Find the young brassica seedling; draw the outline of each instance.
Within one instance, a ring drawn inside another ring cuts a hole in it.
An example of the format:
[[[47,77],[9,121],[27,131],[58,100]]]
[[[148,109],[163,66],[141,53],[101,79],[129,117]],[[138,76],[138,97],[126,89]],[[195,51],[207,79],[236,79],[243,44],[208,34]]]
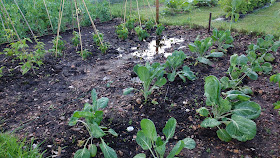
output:
[[[166,84],[167,81],[165,77],[163,77],[164,73],[165,73],[164,68],[160,63],[154,63],[151,65],[148,63],[144,66],[138,64],[134,66],[133,71],[134,69],[134,71],[142,82],[143,87],[144,88],[140,90],[143,94],[145,99],[145,103],[147,102],[148,98],[148,97],[152,92],[153,90]],[[123,94],[126,95],[136,89],[130,87],[130,88],[125,88]],[[154,81],[155,80],[154,86],[152,82]]]
[[[93,157],[95,156],[97,152],[97,148],[95,144],[92,144],[92,139],[96,138],[101,140],[101,144],[99,145],[103,154],[105,158],[117,158],[117,155],[115,151],[110,147],[106,144],[102,138],[104,136],[108,133],[112,134],[114,136],[118,136],[118,135],[113,129],[109,129],[106,127],[100,126],[101,122],[103,118],[103,111],[100,109],[107,107],[109,100],[108,98],[104,97],[97,99],[97,94],[95,89],[93,89],[91,93],[92,100],[92,104],[86,103],[85,102],[84,108],[80,111],[75,111],[70,119],[69,123],[70,127],[75,125],[79,122],[83,124],[89,132],[90,136],[87,140],[85,144],[83,149],[81,149],[77,150],[74,156],[76,158],[80,157],[87,158]],[[80,118],[85,118],[85,121],[80,120]],[[89,142],[90,142],[90,144],[88,148],[86,147]]]
[[[234,46],[230,44],[233,43],[234,40],[232,36],[231,37],[231,32],[228,30],[225,31],[221,30],[219,31],[218,29],[214,29],[211,37],[213,41],[217,44],[218,48],[218,51],[222,51],[222,52],[226,53],[227,49],[231,47],[232,47]]]
[[[174,136],[176,125],[177,123],[175,118],[170,118],[167,122],[165,126],[162,131],[165,136],[165,140],[161,140],[163,139],[157,134],[156,128],[154,124],[151,120],[147,119],[142,119],[140,124],[141,126],[141,130],[137,132],[137,135],[136,140],[137,144],[141,146],[143,150],[149,150],[154,158],[163,158],[166,151],[166,146],[169,140]],[[194,140],[190,138],[185,138],[185,139],[178,141],[168,155],[167,158],[173,158],[180,153],[183,148],[191,149],[195,149],[196,144]],[[135,158],[144,158],[147,156],[143,153],[137,155],[133,157]]]
[[[183,63],[186,58],[187,57],[183,51],[174,51],[171,56],[168,56],[165,65],[167,67],[171,70],[171,73],[168,73],[167,78],[168,76],[169,81],[173,82],[175,79],[177,75],[185,82],[186,82],[186,77],[190,80],[195,80],[195,76],[193,72],[192,72],[188,66],[183,66],[183,70],[181,71],[177,71],[178,68],[183,65]]]
[[[212,62],[207,58],[212,57],[222,57],[224,55],[223,52],[210,52],[209,54],[208,49],[213,46],[213,41],[210,36],[204,39],[200,40],[199,39],[199,35],[194,42],[195,43],[191,43],[188,45],[191,52],[196,53],[197,57],[196,60],[198,61],[195,64],[195,65],[199,62],[212,66],[214,66],[213,62]]]
[[[242,92],[237,90],[232,90],[225,93],[226,97],[225,100],[221,95],[221,90],[222,90],[220,81],[214,76],[209,76],[205,78],[205,85],[204,85],[206,100],[206,105],[209,107],[200,107],[197,111],[201,116],[207,117],[201,122],[201,127],[208,128],[208,127],[212,128],[217,127],[217,135],[222,141],[229,142],[232,138],[236,139],[240,141],[245,141],[250,140],[254,138],[256,134],[256,123],[252,120],[258,118],[261,112],[261,108],[260,105],[254,102],[250,101],[250,97]],[[222,127],[221,124],[225,124],[225,128]]]

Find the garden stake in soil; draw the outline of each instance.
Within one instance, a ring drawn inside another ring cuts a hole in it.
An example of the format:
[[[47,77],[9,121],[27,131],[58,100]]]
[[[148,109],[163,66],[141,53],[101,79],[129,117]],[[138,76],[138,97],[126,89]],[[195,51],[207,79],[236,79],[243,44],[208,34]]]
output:
[[[76,15],[78,28],[80,39],[81,53],[82,57],[83,55],[83,51],[82,42],[82,38],[80,28],[79,19],[78,14],[77,1],[75,0],[74,1],[76,11]]]
[[[43,0],[44,6],[45,6],[48,17],[48,19],[49,19],[52,30],[54,32],[53,26],[51,20],[48,10],[47,6],[45,2],[45,0]]]
[[[57,33],[56,41],[56,45],[55,56],[57,57],[58,44],[59,36],[61,22],[63,13],[64,5],[64,0],[61,0],[62,2],[59,13],[59,19]]]

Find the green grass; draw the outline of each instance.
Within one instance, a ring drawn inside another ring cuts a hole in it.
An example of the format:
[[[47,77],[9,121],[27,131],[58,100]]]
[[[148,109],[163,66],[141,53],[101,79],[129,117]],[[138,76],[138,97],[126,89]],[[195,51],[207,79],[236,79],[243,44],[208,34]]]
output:
[[[30,145],[26,144],[25,140],[21,141],[20,141],[15,137],[9,134],[5,133],[0,133],[0,158],[39,158],[43,157],[43,154],[39,153],[38,147],[32,148],[33,141],[31,141]]]
[[[232,24],[232,28],[238,31],[250,33],[265,34],[272,34],[276,36],[280,36],[280,2],[276,2],[275,4],[267,8],[257,10],[253,13],[247,15],[243,18],[236,22]],[[209,13],[212,12],[212,27],[228,29],[230,25],[230,22],[220,21],[213,21],[218,17],[225,15],[225,12],[218,6],[214,7],[202,7],[195,9],[189,13],[176,14],[175,16],[165,15],[160,15],[160,22],[169,25],[186,25],[193,24],[205,27],[208,27]],[[152,6],[152,10],[147,6],[147,1],[144,2],[140,0],[139,4],[141,19],[154,19],[155,7],[152,0],[150,3]],[[112,4],[112,14],[116,17],[122,17],[123,19],[123,14],[124,10],[123,3]],[[137,12],[136,2],[134,0],[132,3],[132,15],[137,18],[138,17]],[[131,14],[130,13],[130,5],[128,2],[127,7],[127,15]],[[160,12],[164,11],[164,5],[161,5]],[[153,9],[154,14],[151,13]]]

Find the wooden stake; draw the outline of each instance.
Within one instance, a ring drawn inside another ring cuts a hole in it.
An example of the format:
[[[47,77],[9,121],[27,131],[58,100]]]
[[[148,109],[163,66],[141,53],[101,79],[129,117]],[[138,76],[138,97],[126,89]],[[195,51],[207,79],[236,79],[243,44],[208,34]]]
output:
[[[155,19],[154,13],[152,9],[148,0],[147,1],[148,5],[152,13],[152,18],[154,18],[156,24],[157,24],[156,17]]]
[[[159,24],[159,0],[156,0],[156,23]]]
[[[14,0],[15,3],[22,16],[26,23],[35,41],[37,41],[37,40],[29,24],[21,10],[20,7],[19,7],[17,2],[15,1],[17,0]]]
[[[59,18],[57,32],[56,47],[55,55],[57,58],[57,51],[58,45],[59,35],[61,23],[62,18],[63,14],[64,4],[64,0],[62,0],[62,2],[60,6],[62,6],[58,9],[60,9],[59,12]]]
[[[138,0],[136,0],[137,5],[137,9],[139,18],[139,23],[141,27],[141,19],[138,5]]]
[[[211,21],[212,13],[210,13],[209,16],[209,20],[208,33],[210,33],[211,25]]]
[[[89,17],[92,24],[92,26],[94,30],[95,34],[97,34],[97,35],[102,46],[104,46],[102,41],[99,35],[94,23],[89,12],[84,0],[82,0],[84,5]]]
[[[46,10],[50,23],[53,33],[54,31],[54,30],[51,20],[48,10],[47,6],[45,2],[45,0],[43,0],[43,2],[45,6]]]
[[[126,8],[127,4],[127,0],[125,0],[125,3],[124,8],[125,6],[124,11],[124,24],[126,21],[126,10],[127,6]]]
[[[76,12],[76,15],[78,27],[80,39],[81,53],[83,58],[83,53],[82,42],[82,38],[81,34],[79,21],[78,14],[77,2],[78,1],[74,0]]]

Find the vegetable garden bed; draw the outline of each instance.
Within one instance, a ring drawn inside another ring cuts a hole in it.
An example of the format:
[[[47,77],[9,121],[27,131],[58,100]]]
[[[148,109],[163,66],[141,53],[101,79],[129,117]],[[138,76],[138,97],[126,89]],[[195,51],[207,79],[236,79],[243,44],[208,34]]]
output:
[[[199,63],[195,65],[195,60],[191,58],[184,59],[184,65],[188,65],[195,74],[197,78],[193,81],[188,80],[184,83],[178,76],[174,82],[168,82],[162,87],[156,90],[148,97],[148,102],[144,105],[144,97],[139,93],[126,96],[122,95],[124,89],[128,87],[140,88],[141,84],[135,80],[136,75],[133,71],[133,66],[137,64],[143,64],[147,61],[132,55],[135,51],[130,48],[135,47],[140,51],[147,49],[148,43],[156,37],[154,33],[145,41],[141,43],[133,33],[126,41],[119,40],[115,32],[115,26],[121,23],[118,18],[108,22],[97,24],[99,31],[104,34],[104,40],[112,45],[106,54],[102,54],[92,43],[92,29],[87,27],[82,28],[84,47],[94,54],[86,60],[83,60],[70,43],[72,36],[72,30],[61,34],[62,38],[67,41],[65,55],[60,58],[56,58],[50,54],[46,55],[43,66],[36,70],[36,76],[29,73],[22,76],[18,68],[10,72],[5,72],[0,81],[0,113],[1,131],[13,131],[21,137],[34,138],[36,143],[44,142],[41,146],[42,151],[46,150],[44,157],[52,156],[63,157],[73,157],[75,152],[82,147],[89,135],[85,127],[80,124],[73,126],[68,125],[69,120],[75,110],[81,110],[85,102],[91,102],[90,92],[94,87],[98,93],[98,98],[103,97],[109,98],[109,105],[104,111],[104,119],[101,125],[114,129],[118,134],[118,138],[110,135],[104,137],[105,142],[116,151],[118,157],[130,158],[143,151],[136,141],[136,134],[140,127],[140,121],[145,118],[152,120],[156,126],[158,134],[162,136],[161,132],[169,118],[174,117],[177,121],[174,137],[170,139],[166,151],[170,151],[177,142],[187,137],[194,138],[197,147],[191,150],[183,149],[178,157],[280,157],[279,144],[280,118],[272,104],[280,100],[279,86],[268,81],[271,75],[259,74],[258,80],[252,80],[245,78],[242,84],[250,86],[253,91],[251,100],[259,104],[262,109],[260,116],[256,119],[257,133],[254,139],[244,142],[233,140],[229,142],[223,142],[216,135],[217,128],[201,128],[200,123],[205,119],[195,111],[201,107],[205,106],[204,85],[204,78],[212,74],[220,79],[222,76],[226,76],[226,71],[230,65],[229,60],[234,53],[240,55],[245,53],[249,44],[256,43],[258,37],[232,33],[234,40],[233,47],[221,58],[212,60],[215,66],[213,67]],[[167,38],[184,38],[183,42],[179,44],[173,44],[171,48],[166,49],[165,53],[171,53],[179,48],[188,56],[193,55],[187,47],[182,47],[194,42],[198,34],[203,38],[210,36],[205,29],[189,29],[185,27],[174,27],[167,27],[163,34]],[[272,63],[273,70],[270,74],[280,73],[280,55],[279,51],[273,54],[275,59]],[[11,68],[15,66],[17,61],[12,63],[12,59],[1,56],[2,62],[0,66]],[[45,36],[38,40],[46,44],[45,48],[49,50],[52,46],[52,36]],[[153,62],[165,63],[166,59],[162,54],[154,57]],[[128,126],[133,126],[134,130],[130,132],[126,131]],[[97,157],[104,157],[99,147]],[[147,157],[152,157],[148,151],[144,151]],[[1,50],[7,45],[1,45]],[[100,140],[93,140],[98,144]]]

